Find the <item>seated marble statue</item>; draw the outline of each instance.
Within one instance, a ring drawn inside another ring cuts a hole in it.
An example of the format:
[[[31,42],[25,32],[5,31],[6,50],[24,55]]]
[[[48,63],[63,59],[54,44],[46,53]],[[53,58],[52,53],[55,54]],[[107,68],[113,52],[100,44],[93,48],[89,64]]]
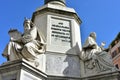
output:
[[[23,58],[27,60],[32,61],[36,59],[37,55],[38,55],[45,52],[45,47],[44,40],[42,38],[41,34],[38,33],[37,28],[31,21],[32,20],[26,19],[25,20],[23,26],[24,24],[24,33],[22,34],[18,31],[14,29],[9,31],[10,39],[10,41],[6,47],[3,53],[3,56],[7,58],[7,60],[12,61],[17,59],[21,59]]]
[[[83,49],[81,53],[80,58],[85,62],[85,66],[87,69],[91,69],[96,68],[98,72],[109,70],[114,70],[115,68],[112,62],[112,59],[110,55],[105,51],[103,47],[104,45],[104,43],[102,43],[102,46],[98,46],[98,44],[96,42],[96,34],[97,33],[94,32],[90,33],[90,34],[85,43],[83,46]]]

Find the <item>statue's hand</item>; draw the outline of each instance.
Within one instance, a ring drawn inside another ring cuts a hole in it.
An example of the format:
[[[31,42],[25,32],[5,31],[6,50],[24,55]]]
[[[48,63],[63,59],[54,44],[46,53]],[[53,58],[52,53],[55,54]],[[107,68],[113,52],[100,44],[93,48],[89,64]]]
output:
[[[11,36],[10,41],[14,41],[14,40]]]
[[[10,41],[14,42],[18,42],[21,43],[21,38],[19,39],[15,39],[11,37],[10,40]]]
[[[97,48],[97,45],[93,45],[92,48],[95,49]]]
[[[30,35],[26,35],[22,37],[22,41],[23,43],[27,43],[33,40],[31,36]]]
[[[40,41],[37,41],[40,45],[41,46],[45,46],[47,44]]]
[[[106,43],[105,42],[101,42],[101,46],[104,47]]]

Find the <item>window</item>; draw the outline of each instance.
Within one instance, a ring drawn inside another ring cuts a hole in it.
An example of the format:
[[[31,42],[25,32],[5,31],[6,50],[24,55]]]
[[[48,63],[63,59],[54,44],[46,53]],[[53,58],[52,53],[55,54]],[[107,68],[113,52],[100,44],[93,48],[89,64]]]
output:
[[[115,66],[118,70],[119,68],[118,64],[117,63]]]
[[[112,54],[112,58],[113,58],[117,55],[117,51],[115,50]]]
[[[119,52],[120,54],[120,47],[118,47]]]

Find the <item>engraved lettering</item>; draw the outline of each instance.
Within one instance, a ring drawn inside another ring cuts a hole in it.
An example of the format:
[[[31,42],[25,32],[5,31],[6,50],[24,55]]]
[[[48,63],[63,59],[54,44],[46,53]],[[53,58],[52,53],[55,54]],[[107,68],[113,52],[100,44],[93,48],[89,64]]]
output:
[[[70,31],[71,33],[70,28],[70,22],[66,20],[54,19],[53,17],[51,24],[51,35],[52,43],[57,45],[58,44],[64,45],[65,46],[69,46],[70,48],[71,42],[71,38]],[[57,39],[57,40],[56,41],[56,39]]]

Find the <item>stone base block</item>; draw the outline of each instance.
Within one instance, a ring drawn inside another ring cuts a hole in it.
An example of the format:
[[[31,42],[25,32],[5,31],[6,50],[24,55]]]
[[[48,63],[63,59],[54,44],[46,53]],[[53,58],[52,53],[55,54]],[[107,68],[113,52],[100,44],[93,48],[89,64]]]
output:
[[[81,78],[81,80],[120,80],[120,75],[119,71],[113,71],[115,72],[110,72],[102,73],[91,76],[89,76]],[[91,72],[91,74],[92,74],[92,73]]]
[[[79,78],[74,77],[60,76],[55,75],[53,76],[54,75],[49,75],[45,73],[33,66],[26,62],[28,61],[25,60],[17,60],[15,61],[7,62],[1,65],[0,68],[0,80],[120,80],[120,75],[118,71],[105,73],[100,74],[92,76],[83,77]]]
[[[38,70],[34,67],[29,64],[24,60],[17,60],[13,61],[10,61],[9,63],[9,61],[5,63],[0,66],[0,80],[45,80],[46,74],[45,74]]]
[[[71,77],[61,76],[57,76],[49,75],[41,71],[35,67],[31,65],[25,60],[15,60],[17,61],[13,61],[7,62],[5,63],[0,66],[0,80],[80,80],[80,78]]]

